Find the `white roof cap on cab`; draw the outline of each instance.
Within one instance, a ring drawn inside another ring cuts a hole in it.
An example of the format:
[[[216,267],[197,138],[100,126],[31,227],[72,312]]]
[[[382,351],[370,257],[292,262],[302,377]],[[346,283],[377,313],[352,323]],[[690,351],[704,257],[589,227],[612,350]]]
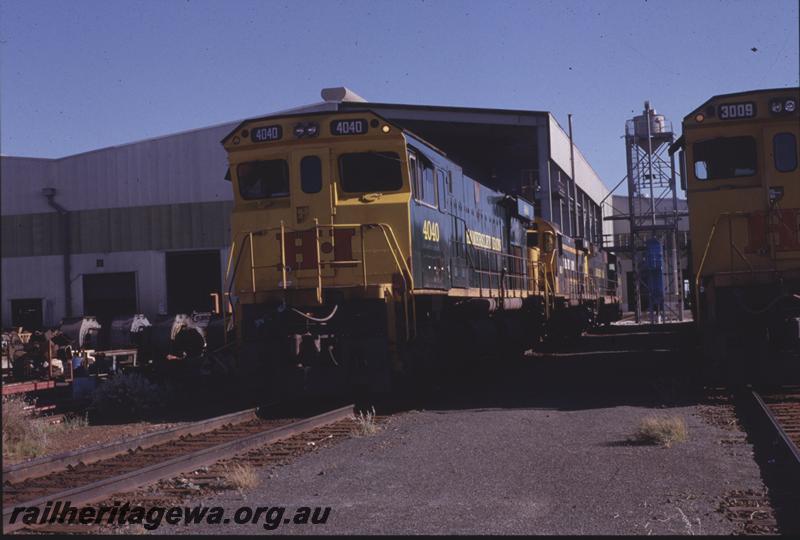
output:
[[[367,102],[365,99],[346,87],[333,87],[331,88],[324,88],[321,92],[321,96],[325,102],[340,102],[344,101],[353,102]]]

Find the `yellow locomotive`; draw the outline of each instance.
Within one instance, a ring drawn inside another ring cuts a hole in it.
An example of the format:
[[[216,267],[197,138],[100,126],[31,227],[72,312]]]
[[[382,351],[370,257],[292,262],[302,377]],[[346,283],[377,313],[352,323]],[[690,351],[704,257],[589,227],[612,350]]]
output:
[[[728,367],[737,378],[755,376],[741,369],[762,366],[768,361],[786,357],[783,352],[797,351],[800,314],[800,170],[798,166],[798,137],[800,133],[800,88],[783,88],[714,96],[683,119],[683,134],[671,151],[680,147],[690,216],[694,316],[705,342],[705,357]]]
[[[275,392],[329,393],[341,389],[389,390],[397,373],[427,373],[445,358],[458,361],[469,356],[521,350],[535,344],[547,330],[554,313],[564,313],[563,322],[579,330],[596,321],[601,306],[615,305],[598,282],[606,274],[605,253],[565,238],[552,225],[533,216],[533,205],[524,199],[499,192],[465,175],[460,166],[431,144],[371,112],[330,112],[260,118],[243,122],[222,141],[228,155],[235,203],[231,221],[233,240],[228,264],[229,290],[241,362],[265,368]]]

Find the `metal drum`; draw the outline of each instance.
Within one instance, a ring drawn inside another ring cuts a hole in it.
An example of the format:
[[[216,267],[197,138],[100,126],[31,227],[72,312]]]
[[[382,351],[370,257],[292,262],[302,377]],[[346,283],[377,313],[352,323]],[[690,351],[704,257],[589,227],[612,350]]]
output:
[[[143,341],[145,336],[152,325],[144,315],[140,314],[119,316],[112,319],[110,325],[110,330],[108,338],[108,349],[119,349],[138,348],[144,345]]]
[[[168,316],[153,324],[151,332],[151,345],[155,357],[164,358],[168,356],[193,358],[202,354],[205,347],[205,338],[203,330],[189,315],[182,314]]]
[[[70,340],[71,344],[74,349],[97,349],[99,333],[102,327],[95,317],[91,316],[85,316],[81,317],[76,317],[66,318],[62,320],[59,328],[60,332]]]

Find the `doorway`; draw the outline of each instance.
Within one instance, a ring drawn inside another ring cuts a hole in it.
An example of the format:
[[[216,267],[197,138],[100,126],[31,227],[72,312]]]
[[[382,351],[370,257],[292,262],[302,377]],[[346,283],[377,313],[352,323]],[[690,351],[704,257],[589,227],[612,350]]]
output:
[[[167,307],[170,314],[212,311],[215,307],[211,294],[214,293],[219,295],[221,288],[220,254],[218,250],[210,251],[172,252],[166,254],[167,298]]]

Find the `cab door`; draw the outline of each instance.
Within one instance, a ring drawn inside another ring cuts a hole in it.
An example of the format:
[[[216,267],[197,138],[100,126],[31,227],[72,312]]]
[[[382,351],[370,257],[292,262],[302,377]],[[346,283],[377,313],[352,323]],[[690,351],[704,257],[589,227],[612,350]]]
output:
[[[291,202],[292,212],[290,222],[285,224],[285,248],[286,264],[289,271],[297,271],[298,279],[316,277],[319,268],[323,275],[332,275],[333,270],[331,266],[326,264],[317,264],[332,258],[332,251],[326,243],[331,244],[332,229],[323,226],[332,224],[332,208],[330,162],[330,154],[328,148],[304,148],[291,153],[292,184],[291,189]],[[315,237],[315,218],[319,225],[319,247]]]
[[[771,209],[766,219],[766,225],[769,231],[771,248],[774,252],[774,258],[779,259],[796,257],[800,247],[800,170],[798,162],[798,128],[795,122],[782,122],[768,126],[763,129],[764,157],[763,171],[766,206]]]

